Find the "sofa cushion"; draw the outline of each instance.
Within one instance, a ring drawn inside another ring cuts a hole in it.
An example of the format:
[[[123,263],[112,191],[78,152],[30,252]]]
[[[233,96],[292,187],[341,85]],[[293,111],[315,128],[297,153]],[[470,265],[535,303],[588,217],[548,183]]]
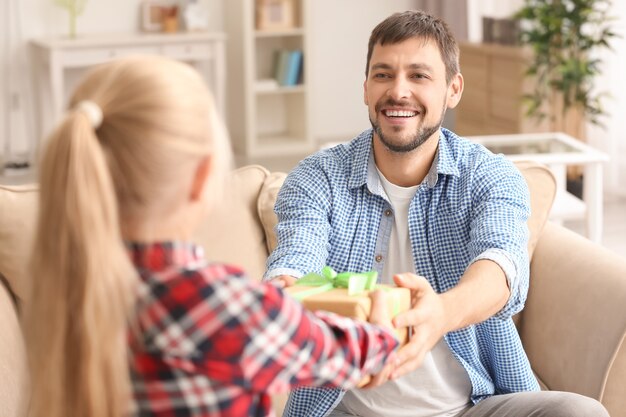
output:
[[[529,255],[531,259],[540,236],[548,218],[556,193],[556,181],[551,171],[546,166],[533,162],[525,161],[515,163],[527,182],[530,192],[531,215],[528,221],[528,226],[530,233],[529,241],[528,245]]]
[[[277,243],[275,231],[274,229],[277,223],[277,217],[274,211],[274,206],[277,195],[285,179],[286,174],[281,172],[275,172],[270,174],[264,183],[259,196],[257,208],[265,233],[268,253],[270,253],[275,248]]]
[[[12,186],[0,185],[0,243],[0,272],[6,279],[12,292],[20,299],[24,299],[28,291],[27,264],[32,244],[32,238],[34,231],[38,201],[38,188],[34,185]]]
[[[0,416],[15,417],[26,415],[27,402],[29,389],[26,354],[14,302],[10,293],[4,283],[0,281],[0,335],[2,341],[0,345]]]
[[[230,263],[243,268],[250,277],[260,280],[265,270],[265,264],[268,254],[265,234],[258,214],[257,203],[263,184],[270,175],[265,168],[255,165],[251,165],[234,170],[230,178],[222,203],[212,207],[207,216],[195,235],[195,241],[204,247],[208,260]]]

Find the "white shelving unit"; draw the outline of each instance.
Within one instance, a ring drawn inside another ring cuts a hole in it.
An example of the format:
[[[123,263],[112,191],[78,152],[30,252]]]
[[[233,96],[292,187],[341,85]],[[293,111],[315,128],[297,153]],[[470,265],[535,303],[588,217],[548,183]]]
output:
[[[257,0],[230,0],[225,3],[226,31],[229,39],[227,47],[228,86],[227,91],[228,124],[235,152],[241,155],[259,157],[305,153],[313,150],[310,110],[310,87],[308,81],[310,62],[307,14],[308,0],[293,0],[294,28],[275,30],[256,30],[256,14]],[[293,86],[281,86],[271,81],[274,77],[277,52],[285,49],[289,50],[298,49],[303,52],[302,75],[301,82]]]
[[[62,37],[50,37],[30,40],[30,44],[38,102],[38,138],[43,138],[59,120],[66,106],[67,99],[66,72],[72,70],[83,69],[106,62],[116,58],[132,55],[159,55],[193,64],[204,76],[213,93],[219,111],[223,114],[225,110],[225,93],[224,89],[226,82],[225,48],[226,38],[223,32],[181,32],[172,34],[160,33],[129,33],[84,35],[73,39]]]

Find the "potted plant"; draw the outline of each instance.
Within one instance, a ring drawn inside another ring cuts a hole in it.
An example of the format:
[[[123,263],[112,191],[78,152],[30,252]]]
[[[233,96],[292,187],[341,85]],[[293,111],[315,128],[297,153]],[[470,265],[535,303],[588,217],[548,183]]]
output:
[[[604,93],[594,91],[594,80],[601,72],[601,62],[597,55],[597,51],[610,47],[610,40],[617,36],[611,27],[612,20],[608,15],[612,0],[524,0],[524,5],[514,16],[520,20],[520,34],[522,43],[531,47],[533,51],[533,60],[527,72],[534,80],[532,93],[524,97],[527,104],[527,115],[541,119],[549,116],[551,120],[552,130],[565,132],[581,140],[586,140],[585,126],[587,121],[601,126],[601,116],[605,115],[601,100]]]
[[[69,37],[73,39],[76,35],[76,23],[77,17],[83,13],[87,0],[55,0],[55,3],[61,7],[67,9],[69,16]]]
[[[618,35],[611,28],[612,19],[608,15],[612,0],[524,0],[524,5],[514,16],[520,20],[520,38],[522,43],[531,47],[533,51],[533,58],[526,74],[533,78],[533,91],[524,97],[527,107],[527,115],[539,119],[550,118],[551,130],[564,132],[585,142],[587,122],[602,126],[600,118],[606,114],[602,106],[601,100],[606,93],[594,91],[594,81],[601,71],[601,61],[598,57],[597,51],[610,47],[610,40]],[[573,195],[582,196],[582,168],[570,165],[567,172],[567,188]]]

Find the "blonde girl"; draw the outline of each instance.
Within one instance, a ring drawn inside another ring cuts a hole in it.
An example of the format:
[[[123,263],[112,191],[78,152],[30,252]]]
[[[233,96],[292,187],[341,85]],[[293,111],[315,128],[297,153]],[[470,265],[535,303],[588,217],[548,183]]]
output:
[[[328,314],[310,314],[276,287],[251,281],[238,268],[206,260],[201,248],[189,242],[208,201],[218,194],[231,157],[226,134],[205,84],[196,71],[184,64],[156,57],[136,57],[116,61],[94,68],[74,91],[66,116],[47,142],[40,168],[40,209],[32,261],[33,289],[24,320],[33,387],[30,415],[34,417],[162,416],[271,416],[270,395],[303,384],[350,388],[365,374],[380,372],[385,358],[398,344],[388,329],[365,323],[360,324]],[[376,313],[377,321],[386,321],[383,313]]]

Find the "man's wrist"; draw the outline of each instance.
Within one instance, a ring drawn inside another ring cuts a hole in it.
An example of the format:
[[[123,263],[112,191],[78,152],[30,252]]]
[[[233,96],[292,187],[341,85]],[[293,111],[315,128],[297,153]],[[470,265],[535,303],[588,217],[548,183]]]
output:
[[[275,269],[268,270],[263,277],[263,281],[270,281],[278,277],[285,275],[290,276],[296,279],[302,278],[303,274],[295,269],[289,268],[273,268]]]

